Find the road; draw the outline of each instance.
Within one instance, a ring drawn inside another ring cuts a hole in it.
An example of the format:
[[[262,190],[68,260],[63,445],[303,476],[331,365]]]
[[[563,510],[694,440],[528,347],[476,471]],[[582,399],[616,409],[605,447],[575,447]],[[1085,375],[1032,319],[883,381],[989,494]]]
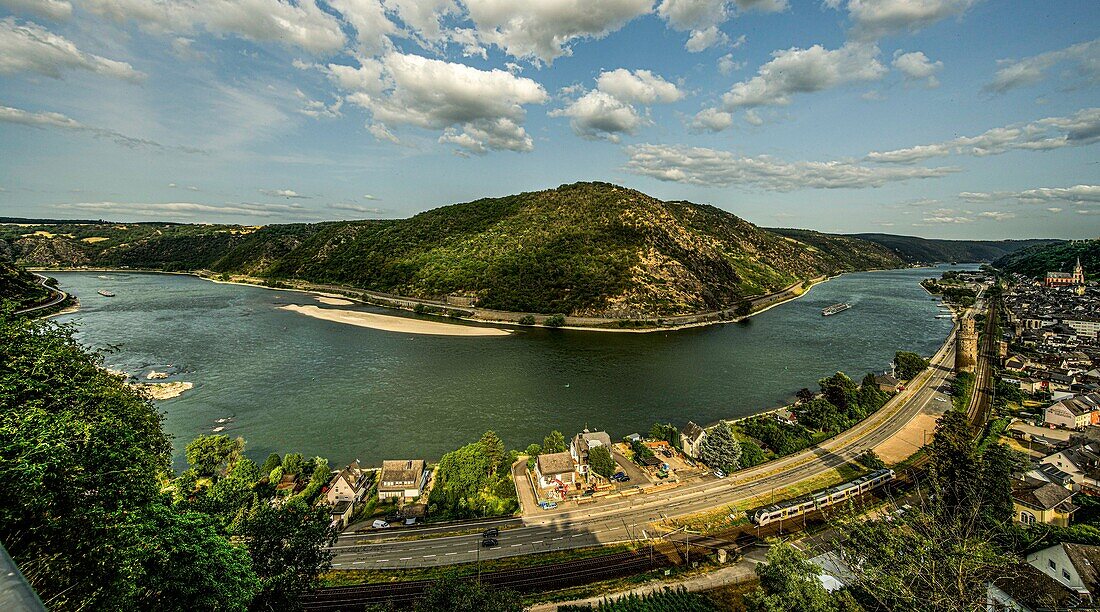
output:
[[[804,451],[738,472],[722,480],[712,477],[655,492],[593,501],[590,505],[545,511],[523,517],[522,526],[502,525],[497,546],[482,549],[480,533],[422,538],[408,531],[369,535],[345,534],[334,547],[334,566],[343,569],[390,569],[466,563],[486,559],[538,553],[655,537],[651,522],[708,511],[715,511],[740,500],[772,495],[794,484],[817,477],[848,462],[896,434],[916,415],[927,408],[947,385],[954,363],[954,335],[953,331],[932,360],[930,367],[880,410],[849,430]]]
[[[48,285],[49,278],[36,273],[35,276],[39,277],[41,285],[54,295],[53,299],[46,303],[15,311],[14,314],[19,315],[28,314],[55,306],[63,302],[69,297],[67,293]]]

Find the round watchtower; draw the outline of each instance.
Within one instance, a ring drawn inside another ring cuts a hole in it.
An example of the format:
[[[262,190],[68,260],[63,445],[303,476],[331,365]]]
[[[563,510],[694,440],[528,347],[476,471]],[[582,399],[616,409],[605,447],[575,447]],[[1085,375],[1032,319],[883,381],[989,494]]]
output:
[[[978,336],[973,318],[965,317],[960,320],[960,326],[956,337],[955,370],[959,372],[974,372],[977,363],[978,345]]]

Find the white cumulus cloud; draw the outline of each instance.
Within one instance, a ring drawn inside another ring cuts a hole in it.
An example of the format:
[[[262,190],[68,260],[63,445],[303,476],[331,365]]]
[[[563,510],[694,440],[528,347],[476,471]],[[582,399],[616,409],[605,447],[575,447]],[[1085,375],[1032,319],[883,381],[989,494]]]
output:
[[[794,48],[772,52],[773,59],[759,68],[758,74],[749,80],[737,83],[721,97],[724,108],[728,110],[744,107],[748,108],[769,105],[788,105],[793,94],[817,92],[851,83],[878,80],[888,71],[878,59],[880,52],[877,46],[859,43],[847,43],[839,49],[829,50],[817,44],[807,49]]]
[[[880,187],[889,183],[940,177],[956,172],[958,168],[888,167],[867,166],[845,160],[824,162],[808,161],[787,162],[768,156],[739,156],[731,152],[706,148],[649,144],[626,147],[629,159],[625,166],[627,171],[661,180],[706,186],[720,186],[741,185],[782,192],[804,189],[864,188]]]
[[[0,20],[0,74],[7,75],[23,72],[34,72],[54,78],[61,78],[66,70],[85,70],[103,75],[136,82],[144,79],[145,75],[132,67],[129,63],[112,60],[82,51],[71,41],[32,22],[19,23],[12,17]]]
[[[597,79],[597,88],[582,95],[562,108],[550,112],[550,117],[570,117],[572,128],[577,135],[587,139],[605,139],[618,143],[621,134],[635,134],[639,128],[651,122],[639,112],[635,105],[667,104],[681,100],[684,94],[676,85],[647,70],[632,71],[621,68],[602,72]]]
[[[1057,65],[1067,62],[1071,63],[1075,72],[1089,84],[1100,83],[1100,39],[1076,44],[1060,50],[1048,52],[1018,60],[1002,60],[993,80],[982,88],[985,92],[1002,93],[1015,88],[1033,85],[1045,79],[1049,70]]]
[[[848,0],[846,7],[853,25],[852,34],[856,39],[871,40],[895,33],[919,30],[943,19],[961,16],[980,0]],[[840,8],[841,0],[825,3],[834,8]]]
[[[72,13],[72,4],[66,0],[0,0],[0,6],[5,7],[14,12],[29,12],[39,16],[54,20],[65,20],[71,17]]]
[[[918,51],[905,53],[899,50],[894,57],[893,66],[901,72],[908,81],[923,81],[925,85],[930,88],[938,87],[939,83],[936,75],[943,67],[942,61],[932,61],[922,52]]]
[[[642,104],[671,103],[680,100],[684,94],[676,85],[655,74],[648,70],[631,71],[621,68],[610,71],[602,72],[597,79],[597,89],[613,96],[625,102]]]

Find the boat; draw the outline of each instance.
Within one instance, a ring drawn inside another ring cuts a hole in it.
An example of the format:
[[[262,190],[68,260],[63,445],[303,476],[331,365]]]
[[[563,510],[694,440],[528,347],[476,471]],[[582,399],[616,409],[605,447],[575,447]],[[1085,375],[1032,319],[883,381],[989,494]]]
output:
[[[830,316],[846,310],[852,307],[851,305],[846,303],[839,303],[832,305],[825,308],[821,311],[823,316]]]
[[[115,297],[116,294],[107,290],[99,290],[97,293],[102,296],[107,297]]]

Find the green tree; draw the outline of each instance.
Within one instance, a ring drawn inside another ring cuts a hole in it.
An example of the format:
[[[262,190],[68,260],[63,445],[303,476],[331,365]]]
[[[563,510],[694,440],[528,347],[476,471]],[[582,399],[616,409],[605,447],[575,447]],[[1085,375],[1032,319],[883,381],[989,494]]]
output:
[[[848,428],[850,423],[847,417],[841,412],[839,408],[824,398],[820,397],[801,405],[798,409],[798,422],[807,427],[829,433],[838,432]]]
[[[617,467],[609,449],[602,445],[590,448],[588,454],[588,461],[593,471],[602,476],[609,477],[617,471]]]
[[[989,445],[981,455],[981,463],[980,476],[977,482],[982,517],[990,527],[996,528],[1011,521],[1014,513],[1014,507],[1011,493],[1012,473],[1027,464],[1017,453],[1004,444],[996,443]]]
[[[680,432],[676,427],[669,423],[664,424],[654,423],[649,432],[649,438],[656,440],[664,440],[671,446],[677,449],[681,449],[681,445]]]
[[[554,453],[565,452],[567,449],[566,441],[563,435],[560,431],[554,430],[543,440],[542,447],[542,452],[547,454]]]
[[[949,513],[969,509],[974,503],[974,489],[980,477],[979,463],[967,415],[959,410],[949,410],[938,421],[929,450],[930,472],[935,489],[943,496],[943,506]]]
[[[913,378],[928,367],[929,362],[917,353],[902,351],[898,351],[894,357],[895,374],[898,378],[909,380]]]
[[[274,468],[282,465],[282,457],[277,453],[271,453],[262,465],[260,469],[261,473],[265,475],[269,474]]]
[[[848,413],[852,405],[857,403],[857,386],[852,379],[842,372],[838,372],[832,376],[819,380],[819,384],[825,399],[835,406],[843,413]]]
[[[741,440],[739,443],[741,447],[741,453],[740,464],[745,468],[759,465],[767,461],[766,455],[759,445],[750,440]]]
[[[749,612],[831,612],[838,609],[837,602],[822,585],[819,579],[820,569],[808,560],[802,552],[785,542],[775,541],[766,555],[766,562],[754,567],[761,584],[744,598],[745,609]]]
[[[515,592],[456,578],[444,578],[433,583],[416,602],[413,608],[415,612],[436,612],[440,611],[465,612],[520,612],[526,609],[521,597]]]
[[[721,420],[716,426],[710,429],[704,439],[700,453],[700,459],[707,465],[715,469],[720,469],[728,473],[739,469],[742,450],[740,445],[734,436],[729,424]]]
[[[292,474],[301,477],[305,475],[306,467],[305,459],[301,453],[287,453],[283,459],[282,466],[284,474]]]
[[[525,454],[529,456],[527,461],[528,469],[534,469],[539,455],[542,454],[542,449],[540,445],[533,443],[525,449]]]
[[[259,580],[260,589],[250,605],[253,610],[285,610],[300,608],[300,595],[319,586],[319,576],[330,569],[333,553],[327,548],[335,542],[337,533],[330,525],[328,510],[322,506],[311,506],[300,500],[290,499],[284,504],[274,505],[261,501],[254,503],[241,520],[233,523],[233,534],[246,542],[252,561],[252,568]]]
[[[227,435],[201,435],[186,445],[186,456],[188,462],[200,477],[219,477],[243,454],[244,444],[243,438],[230,439]]]
[[[480,444],[488,460],[488,469],[490,474],[497,471],[501,467],[505,454],[505,447],[502,441],[493,430],[489,430],[484,433],[480,440]]]
[[[546,318],[543,322],[544,326],[555,328],[564,326],[566,322],[565,316],[561,314],[555,314]]]

